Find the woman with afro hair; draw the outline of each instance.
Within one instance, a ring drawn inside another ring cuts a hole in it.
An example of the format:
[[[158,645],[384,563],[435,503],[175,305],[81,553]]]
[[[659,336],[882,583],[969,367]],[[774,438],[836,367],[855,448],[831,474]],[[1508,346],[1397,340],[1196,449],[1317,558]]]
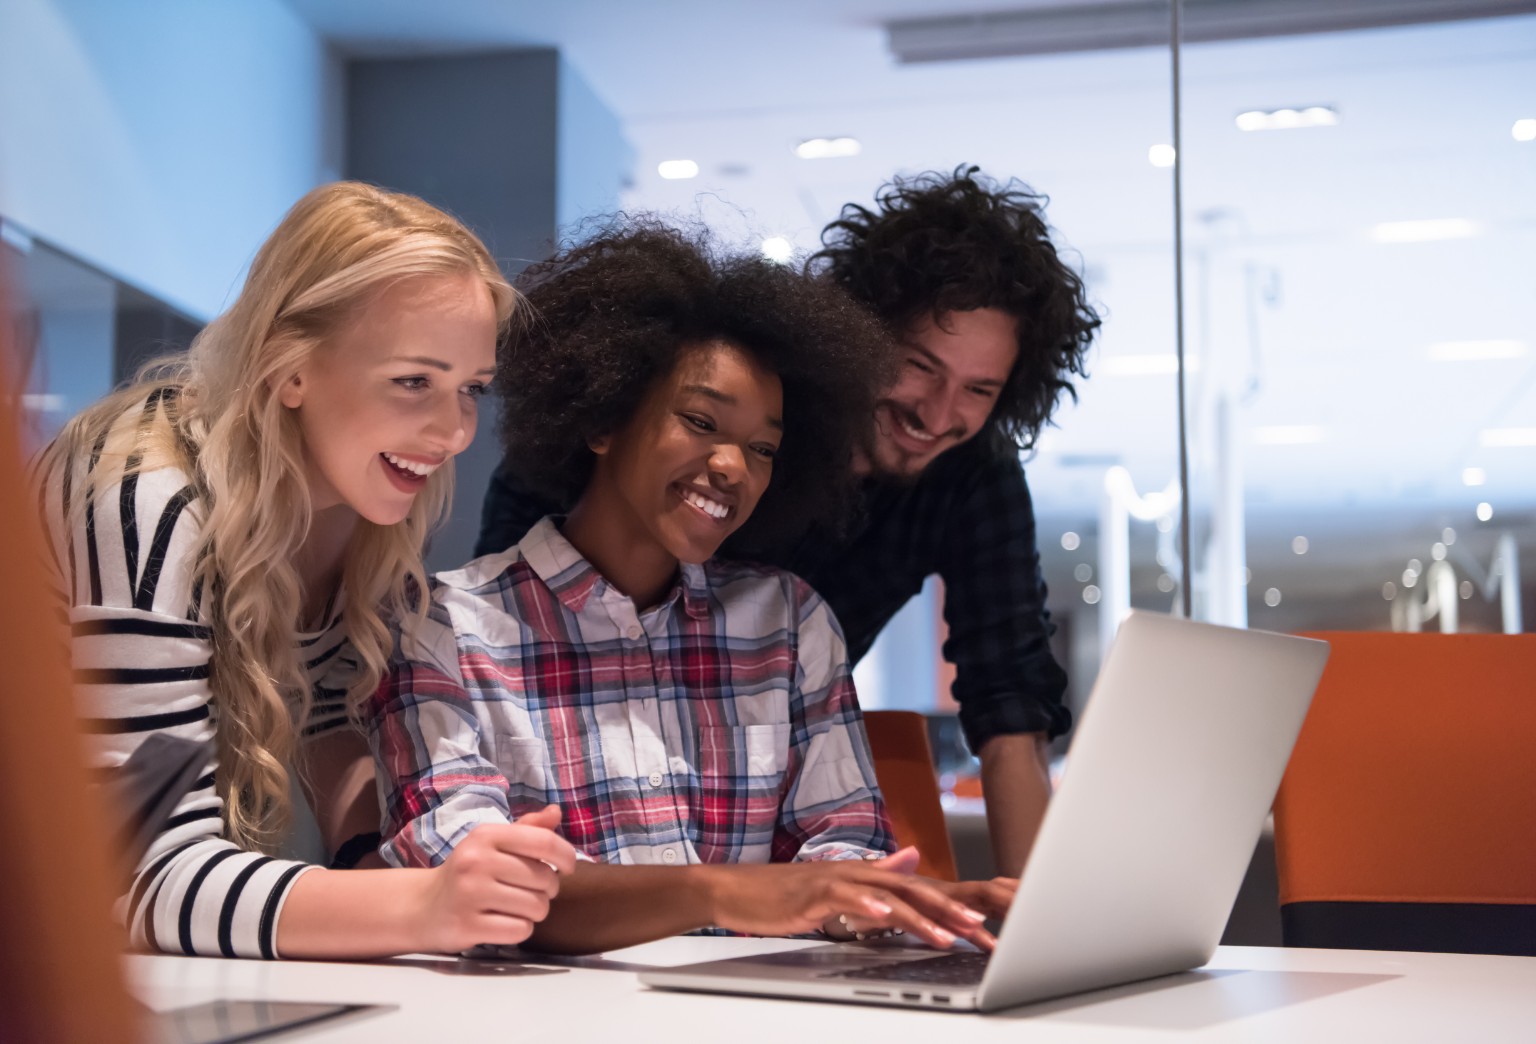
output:
[[[837,288],[764,260],[716,251],[706,239],[643,218],[618,224],[528,272],[522,283],[535,318],[516,331],[499,381],[505,400],[504,441],[523,481],[571,510],[539,521],[516,545],[435,578],[428,623],[402,636],[401,655],[376,699],[370,729],[385,791],[385,859],[399,866],[437,866],[475,829],[558,804],[564,836],[586,860],[567,878],[529,945],[565,952],[606,950],[698,928],[781,935],[823,929],[840,938],[900,929],[947,948],[960,936],[989,947],[982,921],[1007,909],[1014,882],[939,884],[913,875],[918,853],[894,848],[864,735],[842,634],[830,609],[804,581],[780,569],[714,557],[728,540],[741,558],[754,547],[839,524],[891,352],[878,326]]]
[[[980,761],[994,857],[1001,874],[1019,873],[1050,798],[1047,742],[1068,730],[1067,678],[1050,647],[1051,624],[1039,562],[1033,504],[1019,454],[1032,447],[1063,396],[1071,395],[1101,320],[1078,274],[1054,244],[1045,216],[1046,199],[1018,181],[992,180],[974,167],[897,178],[877,191],[873,205],[848,204],[822,234],[823,249],[809,259],[810,274],[839,288],[877,319],[898,347],[898,369],[865,419],[870,445],[862,462],[857,511],[850,525],[753,553],[804,578],[828,601],[843,628],[851,662],[858,663],[893,616],[935,576],[941,580],[947,636],[941,654],[955,669],[952,691],[966,742]],[[520,480],[522,460],[509,459],[495,475],[485,502],[480,550],[496,550],[518,540],[552,505]]]

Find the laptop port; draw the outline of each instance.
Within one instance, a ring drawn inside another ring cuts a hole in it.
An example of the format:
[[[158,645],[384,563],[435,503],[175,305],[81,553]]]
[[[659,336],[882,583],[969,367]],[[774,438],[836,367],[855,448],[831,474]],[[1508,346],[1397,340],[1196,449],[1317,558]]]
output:
[[[915,1003],[921,1002],[923,994],[916,992],[909,993],[904,991],[901,995],[903,1001]]]
[[[951,999],[949,995],[932,994],[932,1000],[934,1003],[947,1004],[951,1003]]]
[[[855,989],[853,992],[855,996],[882,998],[887,998],[891,995],[886,991],[882,991]]]

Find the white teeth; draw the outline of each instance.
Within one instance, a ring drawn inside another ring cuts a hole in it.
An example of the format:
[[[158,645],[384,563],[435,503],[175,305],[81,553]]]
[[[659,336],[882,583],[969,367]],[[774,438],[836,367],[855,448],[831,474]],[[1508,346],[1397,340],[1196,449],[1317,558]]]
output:
[[[896,421],[904,433],[911,437],[924,442],[936,441],[936,436],[921,431],[911,426],[901,415],[896,415]]]
[[[691,491],[683,491],[682,496],[685,501],[716,519],[724,519],[729,512],[729,506]]]
[[[392,464],[401,469],[422,477],[428,476],[438,468],[441,464],[429,464],[412,461],[402,458],[385,451],[382,456]]]

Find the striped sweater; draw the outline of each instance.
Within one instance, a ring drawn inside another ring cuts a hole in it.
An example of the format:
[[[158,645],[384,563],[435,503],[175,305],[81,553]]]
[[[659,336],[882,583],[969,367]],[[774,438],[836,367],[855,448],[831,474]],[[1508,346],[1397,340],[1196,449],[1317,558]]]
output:
[[[194,487],[181,469],[166,467],[133,474],[98,474],[94,457],[40,476],[57,590],[71,631],[71,653],[88,760],[99,778],[108,778],[149,735],[159,732],[195,740],[213,738],[217,705],[210,689],[211,631],[191,574],[204,516]],[[184,799],[136,869],[131,885],[114,907],[136,947],[192,954],[274,958],[277,919],[292,882],[311,866],[243,850],[223,838],[216,762]],[[297,635],[316,700],[305,735],[309,738],[346,725],[344,698],[347,673],[352,669],[338,610],[329,606],[322,632]],[[88,488],[93,493],[81,512],[73,501]],[[156,404],[146,403],[146,419]]]

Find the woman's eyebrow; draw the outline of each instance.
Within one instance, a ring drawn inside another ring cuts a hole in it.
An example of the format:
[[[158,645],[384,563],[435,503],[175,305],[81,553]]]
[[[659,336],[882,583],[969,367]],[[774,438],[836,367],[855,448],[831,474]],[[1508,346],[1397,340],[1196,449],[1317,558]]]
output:
[[[739,405],[739,400],[735,397],[710,386],[701,384],[688,384],[682,386],[681,390],[686,393],[698,394],[726,405],[733,406]],[[782,419],[775,417],[768,417],[767,424],[782,433],[783,429]]]
[[[397,356],[389,358],[388,362],[403,362],[421,365],[447,372],[452,370],[452,365],[445,361],[423,356]],[[476,375],[488,374],[494,375],[496,371],[495,366],[483,368],[476,371]]]

